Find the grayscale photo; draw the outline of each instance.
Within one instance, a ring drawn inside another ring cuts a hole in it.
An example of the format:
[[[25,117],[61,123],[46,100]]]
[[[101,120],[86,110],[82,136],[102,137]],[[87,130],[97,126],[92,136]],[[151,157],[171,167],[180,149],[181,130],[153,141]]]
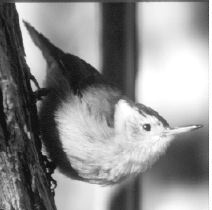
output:
[[[176,1],[104,2],[17,2],[0,4],[0,210],[157,210],[209,210],[209,2]]]

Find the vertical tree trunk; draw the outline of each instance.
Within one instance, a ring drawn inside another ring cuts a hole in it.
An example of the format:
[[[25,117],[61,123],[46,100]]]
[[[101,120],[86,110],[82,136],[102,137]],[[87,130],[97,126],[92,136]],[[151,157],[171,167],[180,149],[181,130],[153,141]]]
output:
[[[17,209],[20,210],[52,210],[56,209],[54,202],[53,196],[50,190],[50,185],[46,175],[44,167],[41,160],[41,145],[39,137],[39,132],[36,107],[30,84],[29,70],[24,57],[25,56],[19,24],[18,16],[14,4],[1,3],[0,6],[0,209],[7,210]]]
[[[103,27],[102,25],[103,30],[102,34],[103,38],[103,72],[104,76],[117,85],[124,93],[126,95],[133,100],[135,99],[135,82],[137,67],[137,51],[136,22],[136,3],[104,3],[102,7],[102,11]]]
[[[108,80],[113,82],[119,86],[123,93],[133,100],[135,99],[135,81],[137,69],[137,53],[138,55],[136,32],[136,3],[105,3],[102,8],[103,30],[103,73],[107,78]],[[140,177],[138,177],[128,184],[123,185],[120,190],[115,196],[111,203],[111,210],[141,210],[140,201],[141,197],[140,192],[141,183],[140,181]]]

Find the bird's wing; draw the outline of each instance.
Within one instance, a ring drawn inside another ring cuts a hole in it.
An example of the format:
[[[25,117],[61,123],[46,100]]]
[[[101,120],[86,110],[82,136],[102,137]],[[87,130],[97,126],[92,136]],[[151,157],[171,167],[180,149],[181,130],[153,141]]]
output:
[[[78,57],[70,54],[65,54],[59,58],[57,58],[60,66],[65,75],[69,82],[69,84],[74,93],[80,93],[81,95],[82,90],[90,86],[100,85],[101,84],[108,85],[106,81],[105,81],[103,77],[96,69],[86,62]]]

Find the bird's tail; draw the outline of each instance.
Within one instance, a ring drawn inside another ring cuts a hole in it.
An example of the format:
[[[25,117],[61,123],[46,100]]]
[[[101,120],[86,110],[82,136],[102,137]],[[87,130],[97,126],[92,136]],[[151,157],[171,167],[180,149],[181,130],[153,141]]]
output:
[[[47,74],[51,72],[51,78],[55,79],[54,85],[57,83],[58,86],[64,83],[58,79],[63,77],[60,76],[63,75],[69,83],[70,86],[73,91],[76,92],[90,85],[95,84],[102,84],[107,85],[103,78],[97,70],[89,64],[84,61],[78,57],[68,53],[64,53],[62,50],[55,46],[45,37],[27,22],[23,21],[32,39],[36,46],[40,48],[44,57],[48,64],[51,68],[47,68]],[[50,65],[55,64],[57,65]],[[54,67],[57,66],[57,68]]]
[[[27,22],[23,20],[23,22],[27,29],[32,39],[35,44],[41,51],[48,64],[52,63],[54,60],[64,54],[63,51],[58,48],[51,43],[45,36],[40,33],[32,26]]]

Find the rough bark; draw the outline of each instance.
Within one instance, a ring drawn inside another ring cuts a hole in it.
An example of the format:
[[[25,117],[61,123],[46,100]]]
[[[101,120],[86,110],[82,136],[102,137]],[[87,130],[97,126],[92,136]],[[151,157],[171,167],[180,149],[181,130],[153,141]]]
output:
[[[39,135],[39,130],[35,100],[32,91],[30,84],[30,76],[29,69],[25,61],[25,56],[19,24],[18,16],[15,8],[15,4],[5,4],[0,4],[0,210],[39,210],[52,210],[56,209],[54,202],[53,196],[50,190],[50,185],[45,172],[45,168],[42,163],[41,146]]]

